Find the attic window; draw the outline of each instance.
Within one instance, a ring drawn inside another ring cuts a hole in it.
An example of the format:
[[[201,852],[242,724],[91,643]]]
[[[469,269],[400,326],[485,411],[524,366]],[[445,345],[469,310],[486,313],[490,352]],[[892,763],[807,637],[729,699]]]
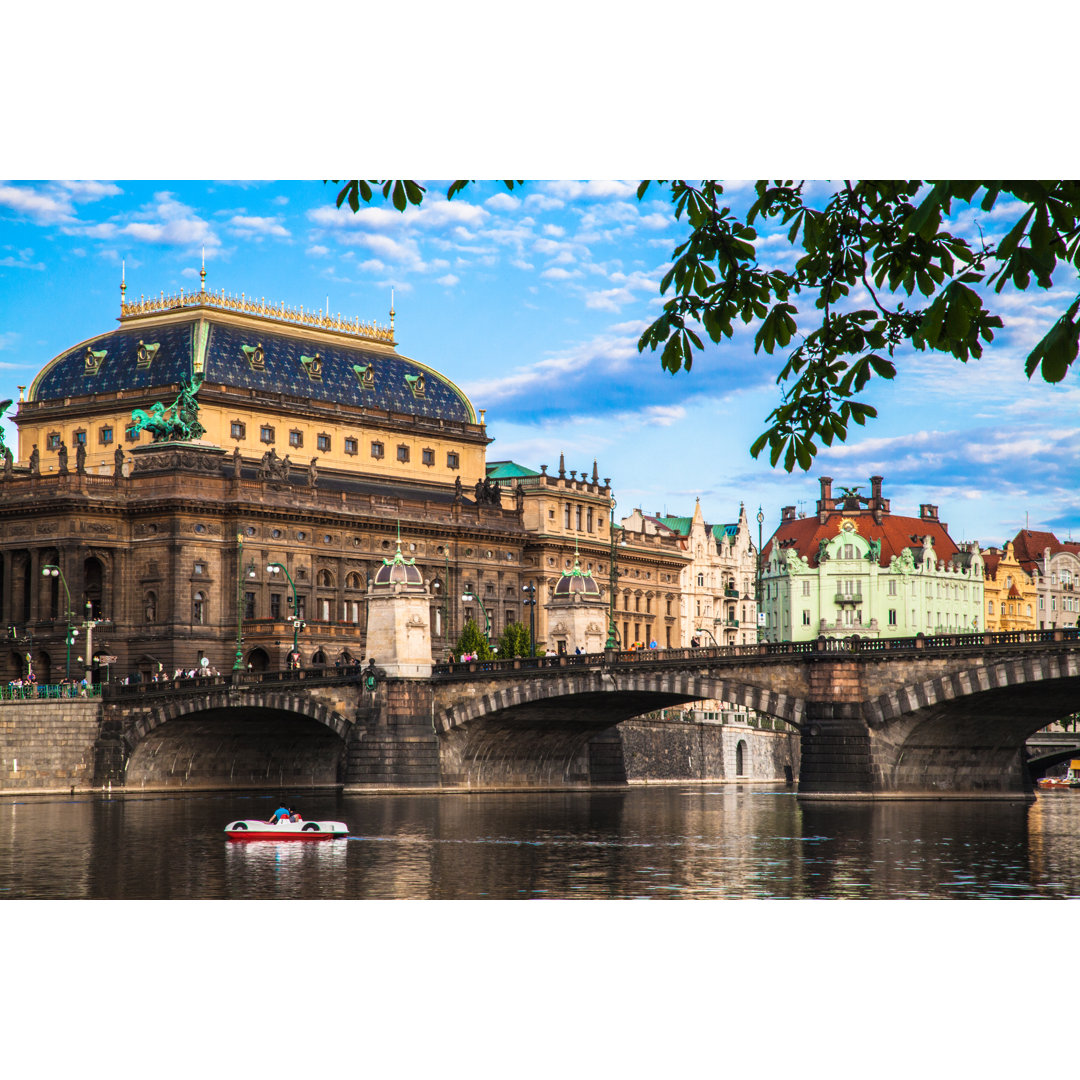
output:
[[[374,389],[374,368],[372,364],[354,365],[352,369],[357,379],[359,385],[361,389],[368,390]]]
[[[301,355],[300,360],[310,380],[315,381],[322,381],[322,359],[320,354],[317,353],[312,356]]]
[[[265,354],[263,346],[259,343],[254,346],[246,345],[242,345],[241,349],[252,370],[257,371],[265,371]]]
[[[136,369],[145,370],[149,369],[158,352],[160,347],[159,343],[155,343],[145,344],[141,339],[138,343],[136,354]]]
[[[87,347],[84,357],[84,372],[86,376],[92,376],[97,374],[100,370],[104,362],[108,350],[95,351]]]
[[[405,378],[407,384],[414,397],[422,399],[425,395],[425,376],[421,373],[416,375],[406,375]]]

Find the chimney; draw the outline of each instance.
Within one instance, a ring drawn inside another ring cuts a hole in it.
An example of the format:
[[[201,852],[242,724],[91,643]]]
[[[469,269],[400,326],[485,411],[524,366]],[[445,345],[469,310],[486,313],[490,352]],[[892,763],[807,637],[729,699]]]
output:
[[[930,504],[920,504],[920,519],[930,521],[938,521],[938,506]]]
[[[882,498],[882,491],[883,477],[879,476],[870,476],[871,490],[870,508],[874,522],[877,524],[882,524],[884,511],[886,507]]]
[[[823,523],[827,520],[828,512],[834,508],[831,492],[832,477],[819,477],[820,489],[820,497],[818,501],[818,507],[819,521]]]
[[[782,513],[781,522],[795,520],[796,506],[786,506],[782,508]]]

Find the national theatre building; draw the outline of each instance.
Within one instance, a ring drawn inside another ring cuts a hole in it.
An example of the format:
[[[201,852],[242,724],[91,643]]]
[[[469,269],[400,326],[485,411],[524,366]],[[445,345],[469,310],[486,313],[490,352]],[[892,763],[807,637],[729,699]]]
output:
[[[295,642],[303,666],[367,660],[367,593],[378,570],[398,549],[419,567],[429,595],[432,654],[444,658],[470,616],[495,639],[511,621],[533,622],[543,650],[556,583],[567,573],[595,573],[603,605],[595,618],[607,633],[612,504],[610,479],[560,466],[557,475],[522,469],[510,480],[488,467],[486,417],[447,376],[396,351],[393,310],[387,327],[205,291],[205,272],[198,292],[128,301],[122,284],[119,325],[72,346],[44,365],[17,403],[18,454],[6,454],[0,491],[0,601],[6,633],[6,680],[25,674],[28,661],[40,683],[81,674],[87,624],[92,625],[95,678],[105,677],[99,663],[112,664],[113,676],[197,668],[273,670],[286,667]],[[683,631],[669,601],[688,556],[653,537],[618,547],[617,573],[656,597],[657,624],[641,634],[678,643]]]

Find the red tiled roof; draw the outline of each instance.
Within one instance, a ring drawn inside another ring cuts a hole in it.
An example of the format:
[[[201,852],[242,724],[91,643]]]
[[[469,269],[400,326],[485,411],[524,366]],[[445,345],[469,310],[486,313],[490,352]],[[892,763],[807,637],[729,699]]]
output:
[[[879,565],[888,566],[893,556],[899,556],[905,547],[916,553],[922,546],[924,537],[928,535],[932,538],[936,559],[947,563],[959,550],[941,522],[896,515],[886,515],[879,526],[870,515],[855,515],[838,511],[830,514],[825,523],[821,523],[816,515],[782,522],[765,546],[765,559],[771,557],[773,546],[779,544],[783,550],[793,548],[801,556],[805,556],[812,567],[818,565],[818,550],[822,539],[832,540],[837,534],[841,520],[847,516],[853,521],[857,532],[867,540],[881,540],[881,553]]]

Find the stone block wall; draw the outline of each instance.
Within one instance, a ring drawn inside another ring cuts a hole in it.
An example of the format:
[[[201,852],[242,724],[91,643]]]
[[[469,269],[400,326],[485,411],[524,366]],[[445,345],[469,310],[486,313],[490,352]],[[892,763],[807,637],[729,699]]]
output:
[[[627,781],[632,783],[692,781],[708,780],[733,781],[740,779],[763,781],[783,781],[787,779],[785,767],[791,768],[793,778],[799,775],[799,736],[794,733],[766,731],[739,725],[723,725],[713,722],[691,722],[638,719],[624,722],[617,729],[622,741]],[[737,771],[738,747],[742,743],[742,772]]]
[[[94,749],[99,729],[100,703],[95,700],[72,699],[61,701],[17,701],[0,703],[0,792],[47,790],[90,789],[94,779]]]

